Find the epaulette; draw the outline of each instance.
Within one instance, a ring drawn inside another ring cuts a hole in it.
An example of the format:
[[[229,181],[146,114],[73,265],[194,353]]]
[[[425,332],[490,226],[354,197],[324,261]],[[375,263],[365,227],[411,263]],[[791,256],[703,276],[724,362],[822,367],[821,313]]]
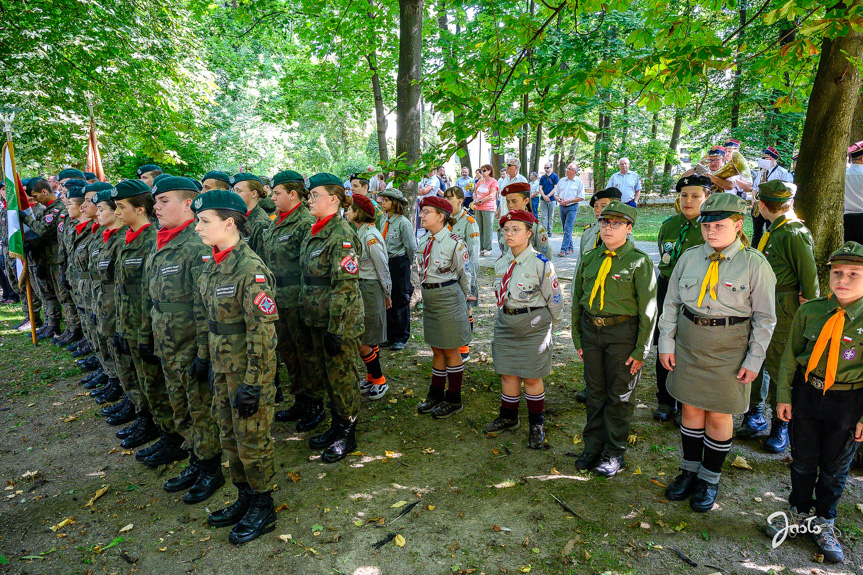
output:
[[[471,223],[476,223],[476,219],[469,215],[467,216],[467,220]]]
[[[549,263],[550,260],[547,257],[540,253],[537,253],[536,255],[538,259],[545,263]]]
[[[593,224],[588,224],[583,227],[583,230],[587,230],[592,227]]]
[[[677,214],[670,216],[663,220],[661,224],[661,225],[664,224],[676,216]]]
[[[450,237],[458,242],[462,242],[462,238],[456,234],[452,233],[451,232]]]

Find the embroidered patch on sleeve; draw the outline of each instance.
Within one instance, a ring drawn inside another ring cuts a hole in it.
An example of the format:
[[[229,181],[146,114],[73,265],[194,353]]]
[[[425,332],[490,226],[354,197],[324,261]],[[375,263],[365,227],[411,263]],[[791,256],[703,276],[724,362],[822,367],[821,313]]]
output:
[[[264,275],[260,274],[256,274],[255,277],[255,282],[258,283],[264,283],[266,282],[266,278]]]
[[[254,300],[254,303],[263,314],[270,315],[276,312],[276,305],[273,299],[268,296],[265,292],[260,292]]]
[[[352,274],[357,274],[359,270],[356,261],[350,256],[346,256],[341,260],[340,265],[347,273]]]

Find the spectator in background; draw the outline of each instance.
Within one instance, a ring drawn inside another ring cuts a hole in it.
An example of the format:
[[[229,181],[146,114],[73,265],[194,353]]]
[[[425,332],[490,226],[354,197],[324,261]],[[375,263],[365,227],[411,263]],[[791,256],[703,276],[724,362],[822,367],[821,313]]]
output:
[[[564,257],[570,255],[574,252],[572,233],[580,203],[584,198],[584,185],[578,174],[578,165],[574,161],[566,166],[565,178],[559,180],[553,192],[560,206],[560,216],[563,227],[563,240],[558,257]]]
[[[473,200],[473,192],[475,185],[475,181],[470,175],[470,168],[465,166],[461,167],[461,176],[456,180],[455,185],[460,188],[461,188],[464,194],[463,206],[465,210],[468,210],[472,215],[472,210],[470,210],[470,205]]]
[[[557,185],[559,181],[559,176],[553,172],[551,163],[544,164],[544,173],[539,180],[540,190],[540,218],[541,224],[548,232],[549,237],[551,237],[556,205],[557,204],[554,193],[554,189]]]
[[[751,213],[753,224],[753,234],[751,240],[752,246],[758,246],[765,229],[771,223],[760,214],[760,204],[758,194],[759,185],[774,180],[781,180],[787,182],[793,182],[793,176],[784,168],[778,164],[780,154],[774,147],[769,146],[762,152],[762,156],[758,163],[760,171],[757,177],[753,183],[753,197]]]
[[[538,176],[537,172],[531,172],[529,176],[529,183],[531,187],[530,196],[534,215],[539,219],[539,197],[540,193]]]
[[[440,186],[440,181],[437,175],[437,168],[432,168],[429,172],[426,178],[423,178],[418,185],[418,194],[416,210],[418,215],[419,203],[424,197],[429,196],[441,195]],[[417,230],[420,226],[420,219],[417,214],[416,221]]]
[[[498,183],[493,177],[493,166],[486,164],[480,168],[481,176],[475,187],[473,207],[480,235],[480,255],[485,256],[491,255],[491,235],[493,227],[493,217],[496,207],[497,198],[499,190]]]
[[[846,170],[845,187],[844,232],[845,241],[854,241],[863,244],[863,140],[857,142],[848,148],[848,153],[850,164]]]
[[[441,193],[438,195],[443,196],[443,192],[448,188],[451,187],[451,184],[444,167],[442,166],[437,169],[437,176],[439,180],[440,184],[440,189]]]
[[[521,167],[520,160],[513,158],[508,161],[503,171],[504,175],[498,182],[499,192],[501,195],[508,184],[519,182],[520,183],[529,183],[525,177],[519,173]],[[498,221],[509,212],[506,201],[501,196],[494,219]],[[497,237],[500,251],[503,253],[508,249],[505,243],[503,235],[502,228],[498,228]]]
[[[619,171],[612,175],[609,179],[606,187],[614,187],[619,189],[622,194],[622,202],[636,208],[640,196],[641,186],[640,178],[636,172],[630,171],[630,160],[626,157],[621,157],[618,163]]]

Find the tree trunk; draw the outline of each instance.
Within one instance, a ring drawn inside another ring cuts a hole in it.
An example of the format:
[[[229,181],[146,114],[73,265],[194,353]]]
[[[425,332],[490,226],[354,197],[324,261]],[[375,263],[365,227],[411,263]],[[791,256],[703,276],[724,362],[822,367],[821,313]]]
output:
[[[527,148],[529,136],[529,127],[526,119],[529,112],[529,103],[530,105],[529,95],[525,93],[522,99],[522,113],[525,118],[525,123],[521,131],[521,135],[519,138],[519,158],[522,167],[521,171],[526,177],[529,173],[529,165],[528,161]]]
[[[423,0],[399,0],[400,15],[399,26],[399,60],[397,80],[397,119],[396,154],[399,160],[405,165],[397,171],[397,177],[400,181],[400,188],[409,201],[408,205],[413,206],[417,196],[417,180],[406,177],[420,156],[421,115],[420,110],[421,87],[422,37]]]
[[[559,135],[555,142],[553,159],[551,162],[554,172],[559,174],[561,167],[561,162],[563,159],[563,153],[564,137]]]
[[[661,193],[665,193],[670,187],[670,183],[672,164],[670,160],[678,155],[677,149],[682,125],[682,120],[683,116],[682,111],[678,110],[675,115],[674,125],[669,146],[669,150],[664,165]]]
[[[857,142],[863,140],[863,98],[858,94],[857,102],[851,128],[850,134],[849,145]]]
[[[743,40],[745,29],[744,27],[737,35],[737,44],[735,56],[735,67],[732,97],[731,118],[731,134],[739,127],[739,120],[742,84],[742,71],[741,69],[742,61]],[[744,26],[746,22],[746,6],[745,2],[741,2],[739,12],[739,25]]]
[[[818,263],[822,289],[826,293],[829,275],[826,265],[827,257],[842,244],[844,200],[845,161],[850,130],[861,85],[861,74],[852,61],[863,56],[863,34],[851,31],[848,35],[831,40],[826,38],[822,43],[820,59],[808,105],[795,177],[799,191],[795,200],[795,211],[806,223],[813,235],[815,259]]]
[[[594,190],[602,189],[597,184],[601,170],[600,167],[600,150],[602,146],[604,119],[604,114],[600,111],[597,130],[594,143],[593,164],[592,162],[593,170]],[[564,174],[562,170],[559,174]]]
[[[458,150],[457,155],[459,158],[460,166],[468,168],[472,176],[473,172],[467,139],[461,139],[458,143]],[[455,122],[461,121],[461,114],[455,118]]]
[[[611,144],[610,132],[611,114],[603,114],[603,124],[601,130],[602,136],[600,145],[598,171],[595,167],[595,183],[596,189],[603,189],[606,187],[608,172],[608,157]]]
[[[654,154],[655,152],[654,147],[657,139],[659,114],[658,112],[654,112],[652,118],[651,125],[650,156],[648,165],[646,181],[644,186],[647,192],[653,191],[654,181],[654,175],[655,165]]]
[[[623,107],[623,121],[621,143],[619,150],[620,157],[623,157],[627,155],[626,151],[628,134],[629,128],[629,101],[625,99]]]
[[[535,145],[536,153],[530,166],[530,171],[535,171],[539,173],[538,165],[540,157],[542,153],[543,139],[543,125],[541,120],[536,127],[535,141]]]
[[[505,160],[504,156],[500,152],[502,145],[499,131],[496,128],[493,132],[493,136],[489,142],[492,148],[492,152],[491,163],[494,171],[493,176],[495,179],[499,179],[500,170],[503,168]]]
[[[372,51],[367,57],[369,67],[372,72],[372,86],[375,105],[376,123],[379,154],[381,163],[387,163],[389,160],[386,137],[387,127],[387,122],[384,107],[380,81],[377,66],[377,56],[376,51]]]

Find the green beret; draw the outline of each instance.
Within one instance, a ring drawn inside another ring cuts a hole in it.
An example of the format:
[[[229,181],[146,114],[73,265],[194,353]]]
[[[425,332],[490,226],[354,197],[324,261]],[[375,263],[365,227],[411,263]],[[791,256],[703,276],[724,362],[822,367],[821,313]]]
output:
[[[190,178],[177,176],[169,176],[158,181],[158,183],[154,181],[154,186],[152,192],[154,197],[162,193],[170,191],[179,190],[198,192],[199,190],[195,181]]]
[[[227,173],[220,171],[209,171],[201,178],[201,182],[205,181],[208,179],[214,179],[230,185],[230,177]]]
[[[305,185],[305,180],[302,175],[295,171],[289,170],[285,170],[275,175],[272,179],[272,188],[284,183],[300,183]]]
[[[309,178],[308,185],[308,189],[311,190],[319,186],[326,185],[333,185],[343,187],[344,183],[341,179],[334,175],[329,173],[318,173]]]
[[[637,215],[637,209],[629,205],[619,201],[613,200],[601,212],[600,218],[614,217],[623,219],[632,224],[635,224]]]
[[[831,254],[828,260],[828,265],[839,264],[844,264],[863,265],[863,245],[853,241],[849,241]]]
[[[70,199],[76,199],[74,198],[84,199],[84,189],[87,185],[85,181],[81,179],[69,179],[63,186],[67,189],[66,197]]]
[[[206,210],[217,209],[224,209],[237,211],[245,215],[248,210],[244,200],[236,193],[232,191],[214,189],[203,193],[194,200],[191,207],[196,214]]]
[[[745,214],[748,202],[733,193],[714,193],[701,206],[700,211],[701,215],[697,218],[697,222],[702,223],[719,221],[727,218],[735,214]]]
[[[22,185],[25,189],[26,192],[29,196],[33,192],[35,185],[44,178],[38,177],[39,176],[22,180],[21,181]]]
[[[60,180],[67,179],[71,178],[85,180],[84,174],[81,170],[75,169],[66,169],[59,172],[57,179]]]
[[[243,181],[247,181],[254,180],[263,185],[263,181],[257,176],[253,174],[249,173],[239,173],[229,178],[229,182],[231,186]]]
[[[772,180],[759,185],[758,188],[758,199],[765,201],[778,201],[783,202],[793,199],[796,194],[797,188],[795,184],[779,180]]]
[[[91,172],[83,172],[83,173],[85,180],[88,179],[97,179],[97,175],[95,173]]]
[[[101,202],[112,201],[111,195],[113,190],[113,187],[107,190],[102,190],[98,191],[96,195],[91,198],[92,203],[96,205]]]
[[[389,187],[384,190],[376,193],[378,197],[386,197],[404,204],[407,205],[408,201],[399,189]]]
[[[172,177],[171,175],[166,173],[164,173],[157,175],[153,180],[153,187],[155,187],[158,182],[168,177]]]
[[[84,194],[92,192],[99,192],[106,191],[110,192],[114,187],[113,185],[107,182],[94,182],[96,183],[86,185],[84,188]]]
[[[154,164],[148,164],[141,166],[137,169],[137,173],[138,177],[139,177],[146,173],[153,171],[157,171],[161,172],[162,171],[160,167]]]
[[[203,187],[202,183],[197,180],[193,179],[192,180],[193,184],[194,184],[199,192],[202,191]]]
[[[117,184],[111,192],[111,199],[116,200],[126,199],[130,197],[152,192],[150,188],[147,184],[140,180],[123,180]]]

